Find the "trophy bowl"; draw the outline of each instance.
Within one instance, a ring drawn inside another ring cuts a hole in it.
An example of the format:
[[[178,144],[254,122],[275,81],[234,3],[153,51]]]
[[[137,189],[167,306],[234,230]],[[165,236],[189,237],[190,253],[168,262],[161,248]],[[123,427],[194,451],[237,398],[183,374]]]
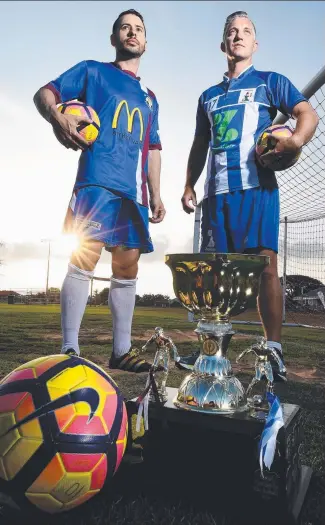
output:
[[[193,313],[198,323],[195,331],[201,344],[200,355],[195,363],[193,372],[185,378],[180,387],[174,403],[180,408],[209,413],[231,413],[248,409],[244,389],[239,380],[233,374],[230,362],[226,356],[229,343],[233,334],[230,318],[244,312],[252,298],[257,298],[260,274],[269,263],[269,256],[256,255],[211,253],[196,253],[192,254],[166,254],[165,263],[170,267],[173,277],[173,285],[175,294],[185,308]]]

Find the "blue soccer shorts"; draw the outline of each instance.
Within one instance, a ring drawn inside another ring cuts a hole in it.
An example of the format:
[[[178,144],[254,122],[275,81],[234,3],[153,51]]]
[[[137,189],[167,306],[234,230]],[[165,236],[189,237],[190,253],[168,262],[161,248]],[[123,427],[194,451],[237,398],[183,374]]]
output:
[[[64,226],[65,232],[74,232],[81,236],[90,240],[96,240],[104,243],[107,250],[113,247],[120,246],[131,249],[135,248],[139,249],[141,253],[148,253],[153,251],[153,247],[148,228],[149,224],[149,217],[148,208],[132,200],[125,198],[102,187],[96,186],[88,186],[75,191],[72,196],[69,206]]]
[[[258,187],[250,189],[219,194],[205,199],[202,206],[201,237],[201,252],[237,253],[252,252],[258,253],[263,249],[268,249],[278,253],[279,217],[279,189],[268,190]]]

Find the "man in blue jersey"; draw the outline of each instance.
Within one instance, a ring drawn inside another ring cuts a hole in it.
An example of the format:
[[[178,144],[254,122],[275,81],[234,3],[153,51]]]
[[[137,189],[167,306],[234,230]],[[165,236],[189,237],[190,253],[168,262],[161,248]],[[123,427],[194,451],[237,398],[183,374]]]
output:
[[[312,138],[318,123],[317,115],[308,102],[285,76],[272,72],[263,72],[255,70],[252,64],[252,57],[258,46],[255,27],[246,12],[240,11],[229,15],[225,24],[221,49],[226,55],[229,69],[219,84],[204,91],[198,101],[195,136],[189,156],[185,188],[182,200],[183,208],[186,213],[192,213],[197,202],[194,187],[201,174],[209,151],[202,215],[202,252],[223,252],[256,253],[270,256],[270,263],[261,276],[258,300],[258,307],[268,347],[274,347],[283,361],[281,342],[282,308],[282,295],[277,270],[279,219],[279,194],[275,173],[267,168],[262,168],[255,160],[255,144],[261,133],[272,124],[278,110],[287,115],[292,116],[297,120],[295,131],[291,138],[278,138],[274,150],[266,154],[270,157],[295,153]],[[177,364],[184,368],[191,368],[197,358],[195,354],[184,358]],[[286,373],[281,373],[275,359],[272,364],[275,380],[286,381]]]
[[[146,31],[142,15],[133,9],[120,14],[113,26],[111,41],[116,50],[116,59],[112,64],[88,60],[82,61],[39,90],[33,99],[39,112],[52,126],[57,139],[67,148],[82,150],[76,179],[65,223],[65,229],[77,231],[80,237],[80,246],[71,256],[69,267],[61,291],[61,320],[63,336],[62,353],[80,354],[78,339],[79,329],[88,299],[89,283],[104,247],[112,252],[112,272],[109,301],[113,324],[113,351],[109,363],[109,367],[132,372],[147,372],[151,365],[138,355],[138,351],[131,346],[131,327],[135,302],[136,282],[140,254],[154,251],[147,226],[149,221],[155,224],[160,223],[166,214],[160,195],[160,144],[158,121],[158,103],[154,93],[144,86],[137,75],[140,59],[146,48]],[[78,126],[92,121],[81,117],[59,113],[56,104],[70,100],[78,100],[92,107],[99,116],[101,124],[98,138],[91,146],[78,133]],[[147,186],[150,194],[149,204],[153,215],[149,220]]]

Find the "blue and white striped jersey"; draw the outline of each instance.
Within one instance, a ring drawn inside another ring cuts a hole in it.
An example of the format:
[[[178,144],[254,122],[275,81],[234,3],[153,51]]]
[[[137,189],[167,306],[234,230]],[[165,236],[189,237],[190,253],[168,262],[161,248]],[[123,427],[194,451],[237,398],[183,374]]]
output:
[[[256,161],[255,154],[255,143],[262,132],[272,124],[278,110],[287,115],[291,115],[295,105],[306,99],[285,76],[272,72],[264,72],[258,71],[251,65],[236,78],[229,79],[226,75],[221,83],[208,89],[200,96],[198,104],[195,136],[206,136],[210,142],[206,182],[205,187],[205,198],[212,195],[261,186],[265,188],[272,188],[277,187],[275,173],[269,169],[261,167]]]

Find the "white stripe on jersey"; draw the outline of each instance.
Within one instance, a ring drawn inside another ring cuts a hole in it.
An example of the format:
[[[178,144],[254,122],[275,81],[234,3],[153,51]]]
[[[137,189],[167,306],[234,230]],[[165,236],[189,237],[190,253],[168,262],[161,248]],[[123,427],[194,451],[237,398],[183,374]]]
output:
[[[73,211],[74,211],[76,203],[76,194],[73,192],[69,205],[70,209]]]
[[[136,173],[136,201],[141,204],[143,200],[142,195],[142,152],[140,148],[139,147],[139,152],[137,168]]]
[[[212,161],[213,155],[211,149],[209,149],[208,161],[207,168],[207,173],[205,182],[204,187],[204,198],[206,198],[208,196],[209,192],[209,184],[211,171]]]
[[[216,193],[229,192],[228,174],[227,165],[227,152],[222,152],[216,155],[209,147],[209,158],[207,170],[207,178],[205,183],[204,192],[205,190],[204,198],[208,197],[209,189],[209,182],[213,177],[211,174],[212,162],[215,166],[216,175],[214,176],[215,180],[215,185],[217,189]],[[213,142],[213,122],[212,113],[208,112],[208,117],[210,121],[211,129],[211,142]]]
[[[216,101],[221,97],[225,96],[229,93],[233,92],[242,91],[246,89],[241,88],[239,89],[229,89],[226,93],[222,93],[219,95],[215,96],[210,99],[205,101],[204,104],[208,104],[214,101]],[[266,87],[266,84],[259,84],[259,85],[253,88],[246,88],[249,89],[254,89],[255,93],[259,87]]]
[[[255,158],[255,150],[254,135],[256,132],[258,126],[259,114],[259,103],[251,103],[246,105],[243,122],[242,135],[239,148],[240,152],[240,165],[242,184],[243,188],[258,186],[259,182]]]
[[[205,199],[208,195],[209,191],[209,183],[211,175],[211,169],[213,156],[214,156],[211,150],[211,148],[209,148],[209,152],[207,170],[207,174],[204,187],[204,197]],[[210,112],[208,112],[208,116],[210,123],[210,134],[211,144],[213,140],[213,126],[212,117]]]
[[[238,103],[240,102],[231,104],[228,105],[220,106],[217,108],[215,109],[223,109],[229,107],[234,107],[238,106],[247,105],[247,103],[242,102]],[[262,103],[256,102],[255,103],[255,104],[260,105],[267,106],[265,107],[270,107],[270,105]]]
[[[229,192],[228,176],[227,163],[227,153],[223,152],[218,154],[214,154],[210,149],[209,153],[207,169],[207,175],[204,187],[204,198],[208,197],[209,193],[209,186],[210,180],[214,178],[211,174],[211,172],[217,171],[214,177],[215,181],[215,185],[217,189],[215,193],[224,193]],[[213,162],[215,166],[215,169],[211,170]]]
[[[228,165],[227,158],[227,152],[225,151],[215,155],[215,165],[216,173],[215,177],[216,185],[217,190],[216,193],[220,193],[229,192],[229,185],[228,174],[227,163]]]

